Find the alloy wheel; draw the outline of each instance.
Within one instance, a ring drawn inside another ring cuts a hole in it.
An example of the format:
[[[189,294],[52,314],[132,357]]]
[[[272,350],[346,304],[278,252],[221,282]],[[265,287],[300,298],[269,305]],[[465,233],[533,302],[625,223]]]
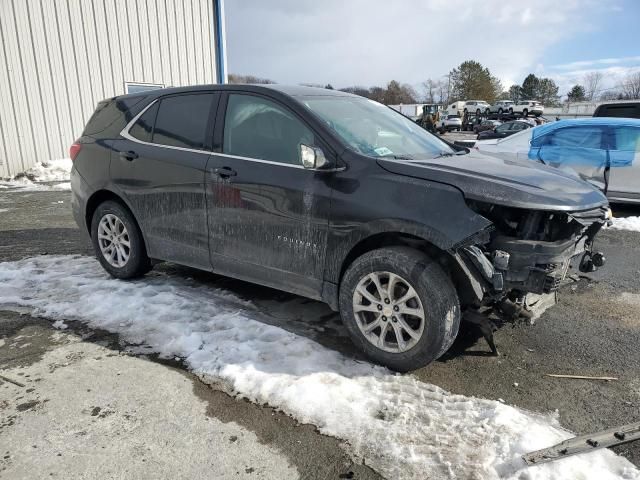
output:
[[[111,265],[117,268],[121,268],[126,265],[130,257],[131,251],[129,234],[122,220],[113,214],[105,214],[100,220],[97,233],[98,237],[98,243],[102,254],[107,262]]]
[[[361,332],[370,343],[382,350],[393,353],[400,353],[408,351],[416,345],[424,333],[425,321],[425,312],[421,301],[416,291],[407,280],[396,274],[389,272],[373,272],[360,279],[353,293],[353,310],[357,324]]]

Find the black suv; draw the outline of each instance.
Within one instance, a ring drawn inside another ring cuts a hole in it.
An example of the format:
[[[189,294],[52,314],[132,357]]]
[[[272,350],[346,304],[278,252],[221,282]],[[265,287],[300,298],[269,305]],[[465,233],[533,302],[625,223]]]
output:
[[[462,313],[502,299],[553,291],[566,273],[571,259],[579,254],[586,269],[603,262],[590,252],[594,238],[606,219],[608,208],[605,196],[587,183],[542,164],[510,162],[456,150],[398,113],[368,99],[332,90],[277,86],[212,85],[158,90],[101,101],[79,140],[71,147],[73,211],[78,224],[89,232],[99,261],[112,276],[125,279],[144,275],[156,261],[169,261],[281,289],[325,302],[339,312],[354,342],[373,360],[403,372],[426,364],[442,355],[456,338]]]

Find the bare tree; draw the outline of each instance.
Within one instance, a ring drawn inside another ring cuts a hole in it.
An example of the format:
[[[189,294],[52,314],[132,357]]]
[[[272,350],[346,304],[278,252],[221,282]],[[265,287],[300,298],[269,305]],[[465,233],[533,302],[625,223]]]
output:
[[[596,99],[601,84],[604,77],[603,73],[599,71],[593,71],[585,75],[583,79],[583,84],[585,88],[585,97],[588,101],[592,101]]]
[[[422,84],[424,89],[425,95],[425,101],[428,103],[435,103],[435,99],[436,93],[440,87],[441,82],[432,80],[433,79],[429,79]]]
[[[640,72],[634,72],[636,73],[631,73],[626,76],[625,77],[620,85],[620,89],[622,93],[626,99],[640,99]]]

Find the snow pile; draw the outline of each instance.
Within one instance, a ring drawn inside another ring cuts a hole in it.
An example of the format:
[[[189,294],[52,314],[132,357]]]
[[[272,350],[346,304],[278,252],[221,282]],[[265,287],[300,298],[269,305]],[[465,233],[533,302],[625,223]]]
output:
[[[531,468],[525,467],[520,454],[551,445],[570,436],[554,418],[530,413],[497,402],[451,394],[435,386],[420,382],[411,376],[395,375],[383,368],[348,358],[308,339],[260,321],[261,315],[255,308],[222,290],[202,286],[193,281],[169,278],[157,272],[137,281],[126,282],[109,278],[94,259],[80,256],[30,258],[15,262],[0,263],[0,307],[19,310],[28,307],[36,315],[56,320],[77,319],[95,327],[119,333],[126,341],[168,357],[181,356],[188,367],[206,380],[257,403],[265,403],[283,410],[302,422],[315,424],[323,433],[343,439],[354,454],[364,457],[366,463],[388,478],[399,479],[427,478],[492,480],[500,478],[536,480],[551,479],[640,479],[640,473],[629,462],[606,449]]]
[[[640,232],[640,216],[628,216],[630,217],[613,218],[613,225],[609,228],[615,229],[636,231]]]
[[[38,163],[27,171],[5,181],[0,180],[0,188],[16,188],[22,190],[70,190],[70,174],[72,167],[72,162],[70,158],[65,158]]]

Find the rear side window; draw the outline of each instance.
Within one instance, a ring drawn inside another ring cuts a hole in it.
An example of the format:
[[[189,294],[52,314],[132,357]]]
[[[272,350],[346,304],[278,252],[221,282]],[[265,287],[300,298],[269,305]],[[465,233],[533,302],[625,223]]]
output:
[[[623,151],[640,152],[640,128],[628,127],[612,127],[613,139],[613,150]]]
[[[171,146],[194,149],[204,149],[206,146],[207,130],[214,94],[191,94],[163,98],[159,104],[152,136],[152,143]]]
[[[92,116],[88,122],[84,130],[83,135],[93,135],[102,132],[119,119],[126,125],[126,115],[129,110],[147,97],[143,95],[142,96],[126,97],[120,97],[113,99],[99,102]]]
[[[314,145],[314,134],[300,120],[287,110],[274,102],[257,96],[238,94],[230,94],[228,101],[224,129],[223,152],[228,154],[289,164],[300,165],[299,149],[301,143],[310,146]]]
[[[141,115],[129,131],[129,134],[138,139],[150,143],[152,140],[153,129],[155,121],[159,103],[156,102]]]

